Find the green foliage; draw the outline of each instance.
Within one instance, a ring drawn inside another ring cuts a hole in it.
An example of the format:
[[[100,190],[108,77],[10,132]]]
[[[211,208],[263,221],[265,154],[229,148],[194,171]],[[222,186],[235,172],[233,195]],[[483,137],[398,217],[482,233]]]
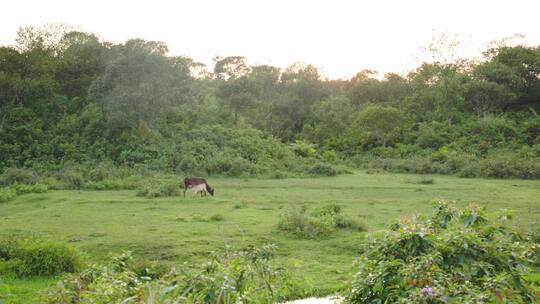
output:
[[[455,173],[465,171],[462,175],[537,178],[535,166],[522,165],[514,172],[494,172],[486,162],[484,170],[470,169],[466,162],[490,158],[499,151],[504,151],[516,158],[534,159],[540,157],[539,98],[540,94],[539,67],[540,48],[536,46],[499,47],[485,51],[485,59],[479,63],[449,62],[424,63],[405,77],[390,73],[378,80],[376,71],[363,70],[349,80],[331,80],[323,78],[315,66],[298,62],[283,70],[269,65],[251,66],[243,56],[216,57],[213,72],[191,58],[170,56],[163,42],[132,39],[122,43],[102,42],[96,35],[74,30],[67,26],[28,27],[19,29],[16,46],[0,46],[0,171],[5,171],[0,178],[1,186],[13,183],[34,184],[37,176],[49,171],[60,171],[52,188],[75,189],[132,189],[134,184],[122,184],[114,172],[116,167],[142,168],[163,173],[239,176],[297,176],[316,173],[317,157],[331,163],[350,157],[372,157],[406,159],[396,167],[405,172]],[[420,159],[430,155],[433,163]]]
[[[14,189],[10,188],[0,188],[0,203],[3,203],[11,200],[17,196],[17,192]]]
[[[48,187],[42,184],[30,184],[32,185],[15,183],[7,187],[0,188],[0,203],[9,201],[19,195],[31,193],[43,193],[47,191]]]
[[[394,136],[396,136],[397,131],[404,126],[405,122],[403,115],[397,108],[392,107],[370,106],[362,110],[359,114],[356,121],[357,131],[361,132],[365,130],[371,135],[375,136],[379,141],[382,146],[386,146],[389,140]]]
[[[473,205],[460,211],[440,202],[436,207],[433,216],[426,218],[421,217],[393,225],[391,230],[373,241],[357,262],[356,271],[347,295],[347,300],[351,303],[449,303],[482,303],[486,302],[531,303],[535,302],[536,295],[524,278],[529,270],[528,266],[537,245],[531,242],[503,221],[490,221],[482,209]]]
[[[333,166],[322,163],[318,163],[309,169],[309,173],[316,175],[329,176],[335,176],[337,173],[337,171]]]
[[[342,213],[342,207],[335,204],[331,204],[310,212],[308,211],[307,207],[303,206],[299,208],[295,207],[286,210],[281,214],[278,226],[279,229],[293,234],[299,237],[309,239],[328,236],[336,229],[350,229],[360,231],[367,231],[366,227],[361,223],[345,217]]]
[[[60,243],[47,240],[42,238],[32,237],[11,236],[0,239],[0,273],[5,274],[12,274],[19,277],[36,276],[52,276],[67,272],[74,272],[80,270],[83,265],[83,257],[81,253],[73,247]]]
[[[233,252],[228,251],[222,254],[213,253],[208,262],[197,268],[184,268],[180,271],[172,271],[162,276],[156,275],[152,269],[145,269],[143,273],[137,272],[130,254],[125,253],[112,259],[106,266],[93,265],[79,274],[68,276],[61,280],[56,288],[50,290],[45,299],[45,303],[84,303],[88,302],[97,303],[135,303],[139,302],[166,303],[274,303],[283,300],[287,297],[303,295],[303,290],[299,289],[288,271],[274,267],[271,261],[275,250],[273,245],[266,245],[259,248],[251,247],[241,251]]]
[[[448,167],[438,162],[433,162],[430,158],[417,157],[412,158],[402,159],[376,159],[372,161],[369,165],[374,168],[392,172],[407,173],[428,174],[439,173],[443,174],[448,173]]]
[[[321,156],[326,160],[332,162],[330,161],[335,161],[337,158],[337,153],[333,150],[326,150],[321,153]]]
[[[463,169],[460,173],[461,176],[468,177],[486,177],[507,178],[540,179],[540,160],[537,158],[524,158],[511,154],[506,154],[502,153],[488,156],[488,157]]]
[[[31,193],[42,193],[46,192],[49,188],[45,185],[41,184],[28,185],[15,183],[17,184],[13,184],[8,188],[15,190],[16,194],[19,195]]]
[[[370,162],[369,167],[377,169],[382,169],[386,171],[402,173],[432,174],[436,173],[441,174],[446,174],[450,173],[457,174],[462,177],[484,177],[507,178],[538,179],[540,175],[540,161],[538,157],[533,158],[521,157],[513,153],[502,151],[488,155],[484,158],[478,159],[465,154],[450,153],[445,150],[440,150],[433,153],[431,158],[423,157],[419,157],[400,159],[376,159]]]
[[[418,136],[416,140],[417,145],[424,149],[437,149],[444,145],[449,140],[445,137],[448,136],[443,132],[438,132],[432,127],[427,126],[423,126],[418,133]]]
[[[306,143],[300,140],[296,140],[295,143],[291,144],[295,153],[300,156],[303,157],[311,157],[315,156],[316,152],[315,145]]]
[[[158,181],[152,182],[145,183],[141,185],[137,192],[137,196],[141,196],[149,198],[176,196],[180,195],[180,190],[182,185],[178,182],[170,181]]]
[[[329,235],[332,231],[331,222],[326,219],[328,221],[319,220],[319,218],[315,217],[308,212],[306,207],[302,206],[301,208],[295,207],[285,211],[281,214],[279,224],[279,229],[293,234],[302,238],[314,238]]]
[[[31,169],[11,167],[5,170],[0,176],[0,186],[8,186],[14,183],[26,184],[28,185],[35,184],[38,180],[38,176],[35,171]]]

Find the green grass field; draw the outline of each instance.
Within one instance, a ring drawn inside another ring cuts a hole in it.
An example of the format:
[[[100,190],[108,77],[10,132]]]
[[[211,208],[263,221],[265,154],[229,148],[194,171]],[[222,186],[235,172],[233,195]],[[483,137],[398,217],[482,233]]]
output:
[[[51,239],[68,242],[86,252],[92,261],[99,262],[111,254],[130,249],[138,258],[167,263],[198,263],[204,260],[210,252],[222,250],[227,246],[236,248],[274,242],[278,247],[278,263],[291,267],[316,289],[315,293],[326,294],[341,288],[350,276],[351,264],[367,234],[349,230],[341,230],[326,238],[311,240],[299,239],[278,230],[277,226],[282,210],[293,205],[306,205],[310,210],[333,202],[342,205],[344,214],[365,224],[370,232],[385,229],[394,221],[414,214],[430,212],[433,200],[444,200],[460,206],[473,203],[486,207],[489,213],[505,208],[513,211],[515,225],[527,230],[540,225],[540,181],[479,179],[466,179],[448,176],[428,176],[434,179],[434,184],[421,184],[423,176],[399,174],[376,174],[357,173],[330,178],[311,178],[272,180],[219,178],[210,178],[209,182],[216,188],[216,196],[203,198],[194,196],[147,199],[136,196],[136,191],[52,191],[42,194],[23,195],[8,203],[0,204],[0,230],[2,234],[17,232],[38,233]],[[9,303],[32,303],[34,294],[55,282],[54,278],[12,279],[0,277],[0,298]],[[210,218],[219,213],[224,219],[216,222]]]

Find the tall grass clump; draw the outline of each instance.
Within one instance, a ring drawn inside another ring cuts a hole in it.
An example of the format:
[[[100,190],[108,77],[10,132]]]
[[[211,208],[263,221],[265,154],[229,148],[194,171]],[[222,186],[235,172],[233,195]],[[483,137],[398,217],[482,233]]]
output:
[[[83,265],[83,256],[78,250],[65,244],[35,237],[8,236],[0,240],[0,274],[10,275],[14,275],[18,277],[39,276],[50,276],[68,272],[74,272],[80,270]]]
[[[529,267],[538,245],[507,224],[508,216],[504,215],[495,220],[488,219],[483,209],[473,205],[461,210],[455,209],[443,203],[438,203],[431,217],[419,217],[393,225],[391,230],[374,239],[365,252],[357,261],[356,272],[348,290],[347,299],[349,303],[523,303],[536,303],[538,297],[525,278],[530,271]]]
[[[341,206],[335,204],[331,204],[310,212],[305,206],[299,207],[294,207],[284,211],[281,215],[279,220],[278,227],[281,230],[303,238],[313,238],[327,236],[329,235],[337,229],[343,229],[347,228],[362,231],[367,231],[366,227],[363,224],[348,218],[343,215]]]

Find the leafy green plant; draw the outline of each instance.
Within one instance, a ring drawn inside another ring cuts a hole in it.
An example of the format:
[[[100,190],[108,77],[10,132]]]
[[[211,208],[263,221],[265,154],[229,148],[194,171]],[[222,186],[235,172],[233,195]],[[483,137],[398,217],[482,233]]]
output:
[[[529,272],[528,266],[537,246],[506,223],[507,216],[503,216],[497,221],[490,221],[482,208],[472,205],[460,211],[442,203],[438,203],[431,217],[419,217],[392,225],[391,230],[376,238],[368,245],[365,253],[358,259],[355,273],[347,295],[347,300],[351,303],[523,303],[533,303],[537,298],[532,289],[523,277]]]
[[[276,248],[272,245],[266,245],[258,248],[252,247],[234,252],[227,251],[221,254],[213,253],[207,262],[200,267],[184,267],[179,271],[172,270],[164,275],[160,275],[151,268],[145,267],[143,271],[137,271],[133,259],[129,253],[125,253],[112,259],[106,266],[94,265],[78,274],[67,276],[61,280],[57,286],[49,291],[45,298],[46,303],[64,304],[71,303],[85,303],[89,302],[98,304],[113,303],[137,303],[134,301],[150,303],[276,303],[291,297],[303,296],[306,292],[299,287],[290,272],[281,268],[276,268],[271,262]]]

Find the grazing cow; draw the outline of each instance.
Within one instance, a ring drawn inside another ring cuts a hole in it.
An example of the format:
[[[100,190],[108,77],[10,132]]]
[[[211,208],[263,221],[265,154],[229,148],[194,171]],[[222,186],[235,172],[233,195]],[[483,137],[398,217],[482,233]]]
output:
[[[205,197],[207,192],[211,194],[213,197],[214,193],[214,189],[208,184],[204,178],[198,177],[186,177],[184,180],[184,197],[187,190],[190,190],[195,192],[195,194],[200,192],[201,194],[201,198],[204,194]]]

